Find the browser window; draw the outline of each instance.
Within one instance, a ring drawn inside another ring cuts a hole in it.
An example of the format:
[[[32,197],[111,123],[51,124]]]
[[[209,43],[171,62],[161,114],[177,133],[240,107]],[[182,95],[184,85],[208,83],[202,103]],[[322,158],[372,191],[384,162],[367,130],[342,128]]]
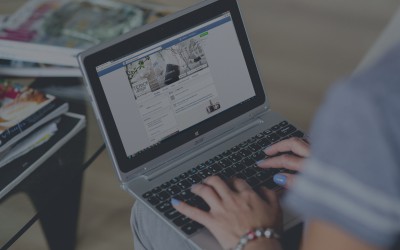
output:
[[[97,71],[108,101],[126,152],[128,157],[155,145],[165,139],[169,138],[190,127],[255,96],[255,92],[253,87],[233,24],[230,13],[226,13],[221,16],[161,42],[117,60],[97,67]]]

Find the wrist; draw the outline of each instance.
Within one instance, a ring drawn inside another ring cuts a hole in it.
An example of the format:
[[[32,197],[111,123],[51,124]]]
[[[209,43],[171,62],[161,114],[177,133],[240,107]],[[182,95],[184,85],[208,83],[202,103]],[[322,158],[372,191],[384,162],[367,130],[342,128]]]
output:
[[[275,231],[274,229],[268,228],[258,228],[254,230],[250,230],[245,234],[241,236],[238,243],[233,249],[236,250],[242,250],[249,247],[253,249],[258,249],[254,247],[256,247],[271,245],[276,246],[280,246],[280,244],[278,240],[280,239],[280,234]],[[277,249],[275,247],[271,249]]]
[[[244,246],[243,250],[256,250],[263,249],[280,250],[282,249],[280,241],[278,239],[270,238],[259,238],[255,240],[250,242]]]

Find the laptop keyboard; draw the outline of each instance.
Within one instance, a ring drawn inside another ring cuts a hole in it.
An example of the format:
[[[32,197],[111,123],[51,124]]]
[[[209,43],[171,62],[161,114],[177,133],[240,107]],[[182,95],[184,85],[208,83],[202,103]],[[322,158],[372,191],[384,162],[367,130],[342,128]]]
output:
[[[260,169],[255,163],[267,157],[263,151],[266,147],[284,139],[292,137],[298,137],[302,138],[304,134],[286,121],[284,121],[262,132],[203,163],[156,187],[142,195],[146,200],[167,218],[170,220],[186,234],[191,235],[204,226],[188,218],[181,214],[172,207],[170,200],[173,197],[203,210],[208,211],[209,207],[204,200],[190,191],[191,185],[203,182],[201,181],[211,175],[217,175],[225,180],[234,177],[244,179],[254,189],[264,186],[270,189],[280,189],[274,182],[272,176],[279,172],[294,172],[286,169]]]

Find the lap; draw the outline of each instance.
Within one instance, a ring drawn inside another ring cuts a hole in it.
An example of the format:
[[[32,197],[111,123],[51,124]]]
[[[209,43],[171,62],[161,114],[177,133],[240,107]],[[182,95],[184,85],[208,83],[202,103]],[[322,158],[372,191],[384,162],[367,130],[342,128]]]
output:
[[[151,249],[194,249],[187,240],[186,240],[179,235],[168,225],[163,221],[147,207],[140,201],[136,201],[132,209],[131,218],[131,226],[133,231],[134,241],[134,250]]]

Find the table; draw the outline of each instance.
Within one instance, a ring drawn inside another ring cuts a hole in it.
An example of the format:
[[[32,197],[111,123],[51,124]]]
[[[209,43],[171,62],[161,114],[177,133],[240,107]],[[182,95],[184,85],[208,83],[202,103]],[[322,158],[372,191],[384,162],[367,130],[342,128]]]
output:
[[[84,171],[97,156],[103,151],[105,147],[101,139],[93,140],[87,140],[89,134],[93,134],[85,127],[22,181],[0,199],[0,247],[6,249],[10,246],[38,220],[41,222],[42,228],[50,249],[74,249],[76,242],[76,236],[82,184]],[[47,142],[26,155],[0,169],[0,190],[8,182],[15,178],[28,168],[31,163],[53,146],[53,142],[60,139],[63,133],[74,126],[73,121],[63,117],[59,124],[59,131]],[[63,86],[63,84],[69,88],[74,87],[83,89],[83,84],[80,79],[72,78],[47,78],[38,80],[33,84],[35,88],[47,87],[56,81],[57,86]],[[91,110],[86,99],[65,98],[70,104],[70,111],[86,115],[91,115]],[[22,193],[27,195],[22,197],[33,205],[33,209],[28,209],[24,212],[13,213],[15,208],[13,199]],[[99,134],[95,138],[100,138]]]

